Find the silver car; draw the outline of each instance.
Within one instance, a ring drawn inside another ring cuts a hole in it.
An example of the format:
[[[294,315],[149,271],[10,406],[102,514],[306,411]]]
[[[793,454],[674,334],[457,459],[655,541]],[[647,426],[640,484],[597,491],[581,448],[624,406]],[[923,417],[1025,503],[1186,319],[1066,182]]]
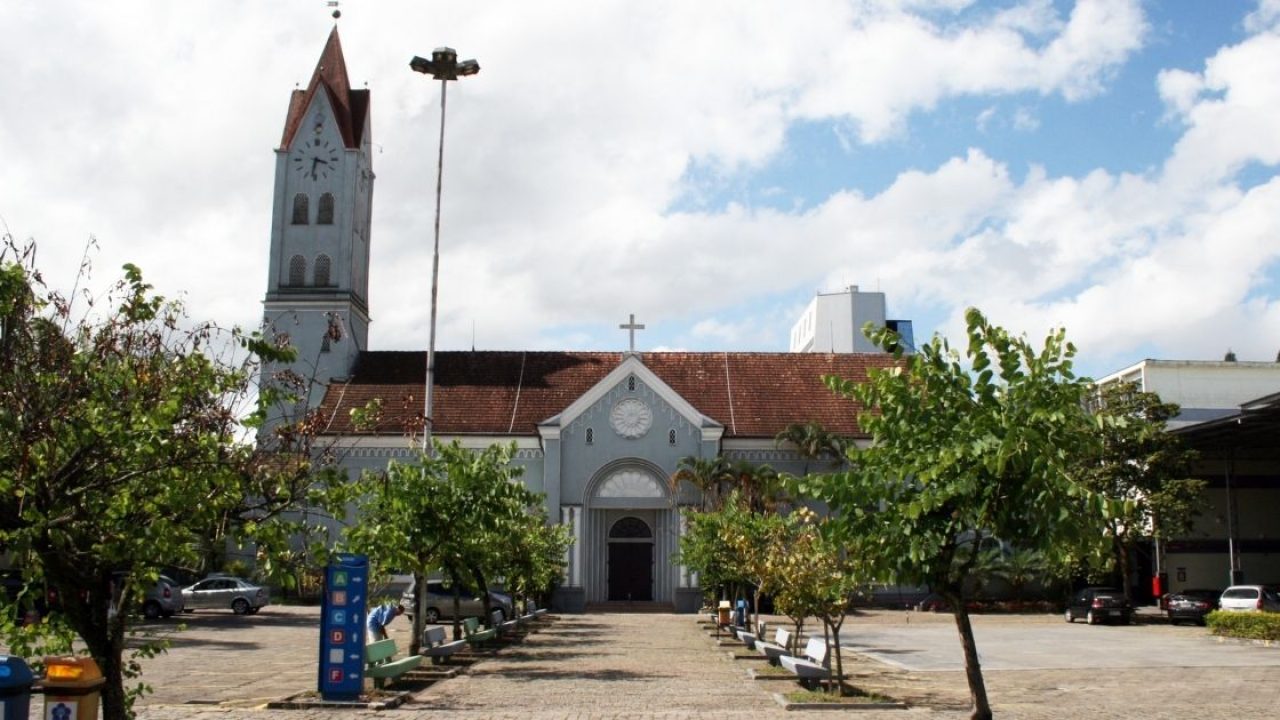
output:
[[[446,588],[442,582],[427,582],[425,623],[435,624],[442,618],[453,618],[454,596],[452,587]],[[483,600],[471,591],[464,588],[459,591],[460,617],[484,617]],[[514,617],[511,596],[489,590],[489,595],[491,607],[502,614],[502,621]],[[414,585],[412,581],[402,595],[400,604],[411,621],[415,610],[414,603]]]
[[[186,613],[199,609],[231,609],[234,613],[242,615],[255,613],[270,602],[266,588],[254,585],[243,579],[227,576],[206,578],[182,590]]]

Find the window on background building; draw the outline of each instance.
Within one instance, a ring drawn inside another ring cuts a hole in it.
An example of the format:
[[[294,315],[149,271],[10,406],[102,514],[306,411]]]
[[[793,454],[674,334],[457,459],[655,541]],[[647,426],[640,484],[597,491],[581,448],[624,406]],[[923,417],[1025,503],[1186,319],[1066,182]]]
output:
[[[326,255],[322,254],[317,257],[314,270],[314,285],[318,287],[326,287],[330,286],[330,275],[331,263],[330,258]]]
[[[306,261],[304,257],[300,255],[296,255],[291,258],[289,268],[289,278],[288,285],[292,287],[300,287],[305,285],[306,273]]]
[[[297,225],[305,225],[309,224],[309,199],[306,193],[299,193],[295,195],[293,203],[292,224]]]
[[[331,225],[334,221],[334,197],[332,193],[325,192],[319,197],[317,224],[324,225]]]

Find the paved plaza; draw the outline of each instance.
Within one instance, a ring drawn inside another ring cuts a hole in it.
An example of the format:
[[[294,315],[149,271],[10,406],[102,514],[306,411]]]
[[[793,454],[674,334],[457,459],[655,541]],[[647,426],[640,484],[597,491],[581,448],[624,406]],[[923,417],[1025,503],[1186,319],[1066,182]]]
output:
[[[173,633],[173,623],[149,625],[172,640],[168,654],[144,662],[144,680],[156,690],[138,704],[142,720],[314,720],[376,714],[394,720],[429,718],[492,718],[515,719],[832,717],[831,711],[785,712],[771,697],[791,682],[750,680],[745,669],[761,665],[757,661],[731,659],[733,648],[720,646],[691,615],[598,614],[554,616],[521,641],[479,658],[455,678],[409,685],[411,700],[398,708],[382,711],[339,709],[267,710],[266,703],[315,688],[318,609],[272,606],[252,618],[211,612],[186,616],[187,630]],[[987,682],[997,717],[1036,720],[1054,718],[1272,718],[1280,704],[1280,649],[1218,643],[1198,629],[1155,626],[1100,628],[1067,625],[1059,619],[980,617],[975,619],[980,652],[985,638],[993,649],[1000,644],[992,638],[1021,627],[1031,633],[1052,629],[1060,644],[1071,630],[1076,642],[1088,642],[1089,633],[1134,632],[1123,644],[1142,643],[1144,630],[1173,642],[1192,658],[1198,648],[1215,661],[1180,665],[1175,658],[1157,667],[1111,662],[1102,654],[1093,662],[1050,668],[1004,669],[1000,662],[987,669]],[[894,648],[877,641],[869,654],[846,652],[845,671],[855,684],[911,703],[910,710],[858,711],[857,718],[966,718],[967,692],[961,671],[895,661]],[[896,612],[862,613],[847,620],[843,637],[897,642],[898,658],[939,653],[946,639],[959,646],[949,616]],[[408,624],[403,618],[392,624],[392,638],[407,648]],[[38,695],[30,718],[42,717]]]

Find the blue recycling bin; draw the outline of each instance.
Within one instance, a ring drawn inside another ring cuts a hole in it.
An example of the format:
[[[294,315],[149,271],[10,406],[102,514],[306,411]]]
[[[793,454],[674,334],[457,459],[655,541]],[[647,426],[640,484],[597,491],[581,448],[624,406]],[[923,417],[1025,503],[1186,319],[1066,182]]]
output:
[[[25,661],[19,657],[7,655],[0,655],[0,720],[28,720],[31,688],[34,682],[34,675]]]

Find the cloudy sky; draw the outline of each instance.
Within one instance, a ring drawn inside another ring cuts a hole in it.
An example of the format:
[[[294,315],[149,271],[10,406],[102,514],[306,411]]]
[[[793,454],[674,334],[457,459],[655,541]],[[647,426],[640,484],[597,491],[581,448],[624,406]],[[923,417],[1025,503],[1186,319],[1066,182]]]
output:
[[[417,0],[344,0],[339,28],[353,85],[372,90],[375,185],[370,298],[374,349],[423,349],[427,333],[439,86],[408,70],[408,59],[444,44],[480,61],[482,72],[450,87],[445,163],[439,348],[625,349],[628,313],[646,324],[638,349],[785,350],[790,326],[816,292],[851,285],[887,293],[890,316],[914,319],[917,338],[957,333],[964,308],[976,304],[998,323],[1040,338],[1052,326],[1065,325],[1087,372],[1101,375],[1143,358],[1220,359],[1229,347],[1243,360],[1275,360],[1280,340],[1280,0],[994,0],[807,0],[803,2],[569,0],[446,3]],[[134,261],[163,293],[185,296],[193,316],[252,327],[259,320],[266,281],[274,166],[290,90],[308,81],[333,21],[323,1],[8,0],[0,27],[0,216],[14,237],[38,241],[41,266],[54,283],[68,283],[90,236],[100,279]]]

